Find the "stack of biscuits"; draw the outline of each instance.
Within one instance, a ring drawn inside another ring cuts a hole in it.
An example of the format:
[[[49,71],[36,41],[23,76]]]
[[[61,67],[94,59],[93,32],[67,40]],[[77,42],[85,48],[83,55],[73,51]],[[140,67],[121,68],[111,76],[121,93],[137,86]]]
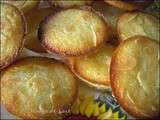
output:
[[[76,100],[79,92],[79,80],[96,89],[105,91],[112,90],[114,96],[122,108],[133,117],[145,119],[158,118],[160,114],[160,100],[159,93],[160,87],[159,82],[160,52],[160,20],[157,14],[146,12],[145,9],[158,2],[157,0],[101,0],[50,0],[46,1],[16,0],[12,1],[8,0],[2,0],[0,4],[1,14],[0,20],[1,30],[0,50],[1,90],[1,102],[9,112],[18,117],[24,119],[55,119],[62,118],[70,111],[71,107]],[[17,59],[22,52],[26,48],[40,54],[44,53],[57,56],[65,59],[65,62],[59,61],[53,58],[43,57],[26,57],[21,59]]]

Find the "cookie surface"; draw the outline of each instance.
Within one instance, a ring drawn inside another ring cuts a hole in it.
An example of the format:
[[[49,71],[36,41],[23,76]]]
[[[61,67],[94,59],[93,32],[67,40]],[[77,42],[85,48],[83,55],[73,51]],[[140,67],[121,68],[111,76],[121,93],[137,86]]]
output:
[[[40,42],[39,42],[37,33],[39,24],[40,24],[40,21],[45,17],[53,12],[55,12],[50,8],[38,8],[33,10],[32,10],[26,14],[26,17],[28,32],[26,36],[26,38],[25,47],[34,51],[39,52],[46,52],[44,48],[40,45]]]
[[[0,69],[4,68],[5,67],[11,63],[17,56],[23,46],[24,38],[26,30],[26,27],[24,18],[21,12],[15,7],[11,5],[3,3],[0,4],[1,8],[1,12],[0,16],[1,16],[0,20],[1,28],[1,37],[0,44],[1,48],[0,55]]]
[[[119,36],[120,41],[123,41],[130,37],[132,37],[136,35],[142,35],[158,41],[160,41],[160,25],[159,20],[155,17],[151,15],[145,13],[139,12],[127,12],[129,13],[125,13],[121,16],[120,17],[118,21],[117,28]]]
[[[24,119],[44,119],[55,118],[62,114],[67,112],[73,102],[76,98],[78,86],[77,85],[77,81],[71,71],[64,64],[57,62],[52,59],[46,58],[25,58],[17,62],[6,69],[1,77],[1,92],[2,90],[1,99],[2,103],[6,108],[8,111],[17,116]]]
[[[19,9],[26,13],[27,12],[37,6],[39,2],[38,0],[2,0],[6,3],[7,3],[11,4],[15,6]]]
[[[111,65],[111,69],[110,73],[111,75],[110,80],[111,78],[111,84],[113,92],[116,98],[120,104],[125,110],[127,112],[135,117],[140,118],[151,118],[158,117],[160,111],[160,107],[159,100],[160,102],[159,93],[159,72],[160,61],[159,52],[160,48],[158,42],[154,41],[149,38],[140,36],[136,36],[127,40],[120,44],[120,46],[118,47],[113,55]]]
[[[93,12],[92,11],[77,9],[68,9],[49,16],[41,22],[40,27],[38,33],[40,42],[48,51],[62,55],[67,56],[76,56],[87,53],[96,48],[105,41],[107,40],[109,31],[107,25],[102,18]]]
[[[97,84],[97,87],[102,85],[107,87],[110,86],[109,71],[110,69],[111,57],[114,50],[114,47],[112,45],[108,44],[107,44],[103,46],[98,50],[94,53],[87,55],[79,57],[69,59],[70,67],[74,73],[75,73],[86,81],[93,84]]]
[[[60,6],[58,7],[67,8],[77,6],[88,5],[92,3],[94,1],[92,0],[66,0],[68,1],[64,0],[50,0],[49,3],[50,1],[51,5]]]

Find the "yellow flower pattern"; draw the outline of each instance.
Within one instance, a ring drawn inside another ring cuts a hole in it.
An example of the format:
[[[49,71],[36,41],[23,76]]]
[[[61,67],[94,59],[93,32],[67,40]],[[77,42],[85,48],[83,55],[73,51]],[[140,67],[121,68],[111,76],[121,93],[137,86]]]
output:
[[[74,115],[79,115],[86,116],[88,118],[92,117],[96,117],[99,120],[125,120],[126,118],[126,116],[125,115],[121,117],[119,115],[119,111],[113,112],[112,108],[111,107],[107,109],[106,106],[106,104],[105,103],[101,104],[99,103],[101,102],[94,101],[92,97],[87,97],[83,99],[77,99],[77,100],[73,105],[71,109],[71,113]]]

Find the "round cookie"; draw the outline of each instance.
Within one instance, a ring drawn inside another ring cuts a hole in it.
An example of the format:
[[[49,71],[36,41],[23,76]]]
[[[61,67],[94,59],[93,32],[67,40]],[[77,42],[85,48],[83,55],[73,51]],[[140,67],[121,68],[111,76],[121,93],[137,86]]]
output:
[[[60,6],[58,7],[66,8],[78,6],[87,5],[91,4],[93,1],[94,0],[66,0],[68,1],[64,0],[51,0],[49,1],[51,5]]]
[[[119,36],[119,40],[122,41],[123,41],[127,39],[136,35],[142,35],[158,41],[160,41],[160,25],[159,20],[155,17],[146,13],[140,12],[129,12],[125,13],[121,16],[120,17],[118,21],[117,28]]]
[[[102,89],[100,88],[105,89],[110,87],[109,71],[110,69],[111,57],[114,50],[114,47],[112,45],[108,44],[104,45],[99,49],[93,53],[92,53],[88,55],[77,57],[69,58],[69,65],[72,71],[82,80],[88,84],[97,88]]]
[[[32,58],[26,58],[16,62],[16,63],[7,68],[3,73],[1,77],[1,99],[2,103],[6,108],[8,111],[17,116],[24,119],[47,119],[56,118],[68,112],[68,110],[76,98],[78,87],[77,81],[75,77],[72,72],[68,69],[68,67],[61,63],[57,62],[52,59],[46,58],[38,58],[34,57]]]
[[[34,8],[37,6],[38,6],[39,0],[2,0],[6,3],[7,3],[11,4],[15,6],[19,9],[23,11],[25,13]]]
[[[15,59],[22,48],[23,47],[25,32],[26,34],[26,27],[25,20],[22,13],[15,7],[11,5],[5,3],[1,3],[0,5],[1,9],[0,19],[1,31],[1,35],[0,44],[1,48],[0,55],[0,69],[1,69],[9,65]]]
[[[159,52],[160,48],[158,42],[155,41],[149,38],[141,36],[135,36],[121,43],[114,53],[112,58],[111,65],[110,74],[111,86],[114,94],[116,98],[119,103],[124,109],[127,112],[131,115],[138,118],[157,118],[160,112],[160,107],[159,100],[160,102],[159,93],[159,71],[160,61]]]
[[[137,10],[141,10],[148,6],[149,5],[154,1],[152,0],[138,0],[140,1],[136,0],[129,1],[127,0],[105,0],[105,2],[111,5],[119,8],[124,10],[131,11]]]
[[[39,24],[40,24],[40,21],[46,16],[54,12],[51,8],[39,8],[32,10],[26,14],[26,17],[28,32],[26,36],[26,38],[25,47],[34,51],[39,52],[46,52],[44,48],[40,45],[40,42],[39,42],[37,33]]]
[[[109,30],[107,25],[103,19],[101,17],[90,10],[85,10],[73,8],[71,9],[63,10],[49,16],[41,22],[38,33],[39,39],[42,45],[50,52],[56,53],[63,56],[76,56],[84,54],[89,52],[95,49],[108,39],[109,34]]]

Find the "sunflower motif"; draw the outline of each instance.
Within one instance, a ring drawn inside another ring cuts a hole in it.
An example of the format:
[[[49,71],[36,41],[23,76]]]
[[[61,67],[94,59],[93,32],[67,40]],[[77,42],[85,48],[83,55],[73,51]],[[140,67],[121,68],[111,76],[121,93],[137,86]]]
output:
[[[105,103],[102,103],[99,101],[94,100],[92,97],[85,97],[87,98],[79,99],[81,98],[77,99],[77,100],[73,105],[71,109],[71,115],[66,118],[65,120],[105,120],[109,119],[116,120],[124,120],[126,119],[126,115],[120,116],[120,114],[118,110],[117,111],[113,111],[112,107],[107,108]]]

